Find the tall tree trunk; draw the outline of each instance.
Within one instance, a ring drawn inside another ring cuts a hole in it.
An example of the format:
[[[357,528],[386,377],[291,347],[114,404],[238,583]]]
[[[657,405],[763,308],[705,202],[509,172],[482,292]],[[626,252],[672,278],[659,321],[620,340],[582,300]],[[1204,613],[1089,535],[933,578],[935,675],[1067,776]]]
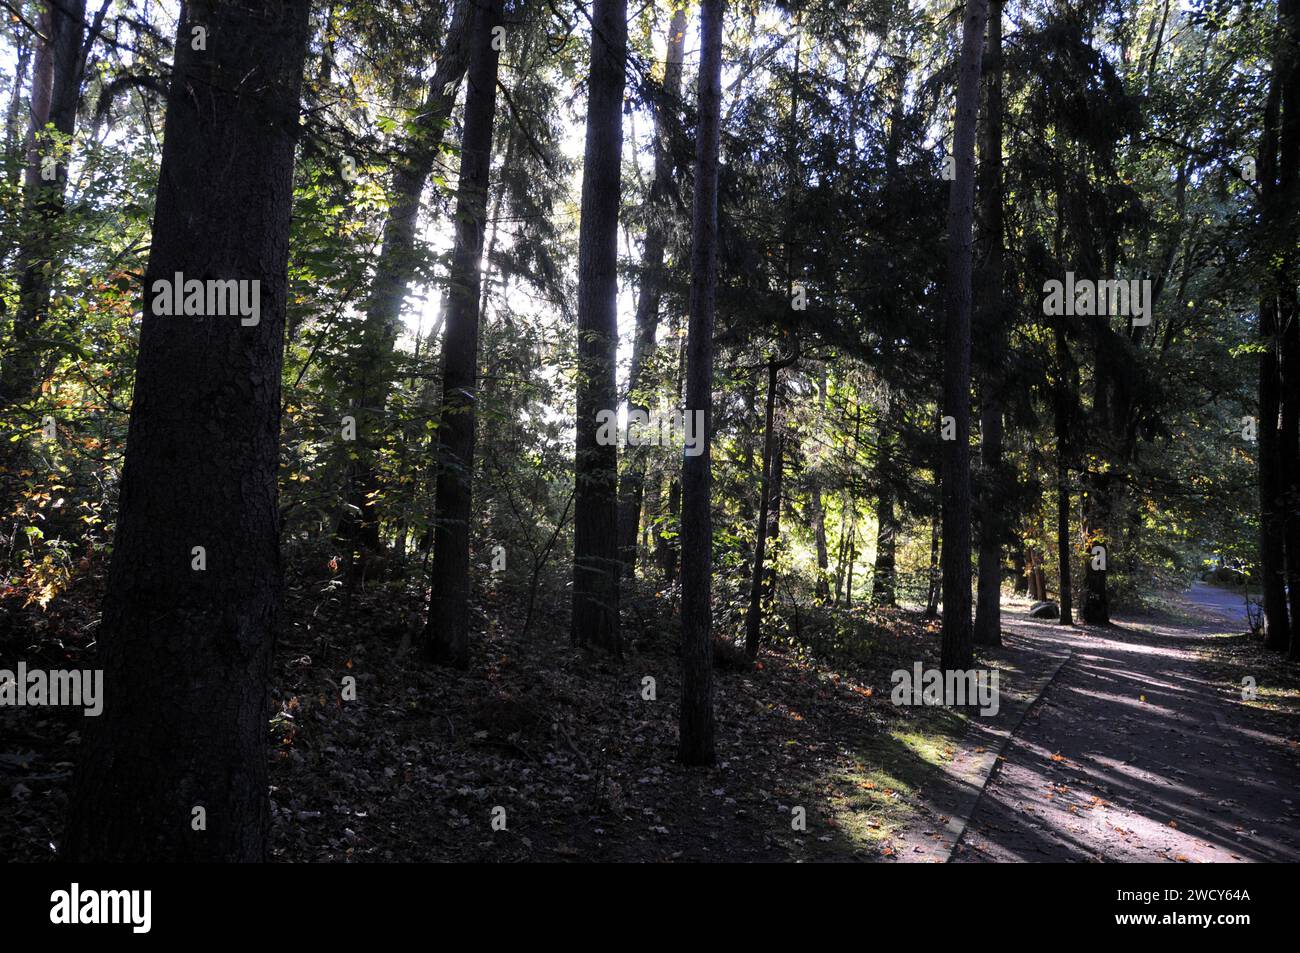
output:
[[[780,527],[781,513],[784,502],[784,480],[786,436],[782,434],[777,436],[770,476],[770,498],[767,538],[768,557],[764,562],[761,600],[763,614],[769,614],[774,596],[776,581],[776,562],[780,553],[781,533]]]
[[[106,702],[101,717],[89,719],[74,783],[62,856],[70,861],[261,861],[269,819],[267,792],[267,689],[280,584],[277,479],[290,217],[300,86],[308,35],[309,0],[190,0],[180,21],[159,180],[119,515],[99,638]],[[191,278],[260,282],[260,321],[248,327],[236,316],[178,317],[158,314],[155,282],[172,282],[177,272]],[[191,26],[207,28],[206,50],[191,49]],[[206,570],[199,567],[197,547],[205,547]]]
[[[774,360],[768,363],[768,385],[765,409],[765,419],[762,475],[760,485],[760,504],[751,577],[750,596],[746,619],[746,650],[749,657],[754,658],[757,654],[761,631],[761,613],[763,573],[770,522],[772,470],[775,455],[774,416],[779,370],[778,363]]]
[[[1280,440],[1282,447],[1279,455],[1284,482],[1286,512],[1283,529],[1290,629],[1289,658],[1300,661],[1300,305],[1297,299],[1295,285],[1291,282],[1284,291],[1283,306],[1288,315],[1282,337],[1282,391]]]
[[[1277,261],[1276,284],[1277,313],[1280,330],[1281,421],[1279,458],[1285,513],[1282,531],[1285,550],[1286,585],[1289,596],[1289,656],[1300,660],[1300,301],[1297,297],[1297,258],[1294,238],[1300,227],[1300,52],[1300,4],[1293,0],[1279,0],[1279,20],[1285,31],[1281,40],[1276,81],[1282,85],[1277,166]]]
[[[1281,467],[1281,442],[1278,425],[1281,406],[1280,347],[1278,300],[1270,275],[1266,275],[1259,311],[1259,332],[1263,350],[1260,356],[1258,442],[1260,515],[1260,559],[1265,645],[1273,650],[1285,650],[1291,640],[1285,584],[1285,552],[1283,482]],[[1277,129],[1281,98],[1281,83],[1275,74],[1283,61],[1280,53],[1274,64],[1275,77],[1270,89],[1257,171],[1261,185],[1261,214],[1264,225],[1263,245],[1266,250],[1275,244],[1271,226],[1275,214]]]
[[[1037,600],[1047,600],[1049,596],[1046,572],[1044,568],[1047,553],[1041,549],[1035,549],[1035,562],[1034,581],[1037,594],[1033,597]]]
[[[809,468],[809,476],[807,486],[810,526],[813,534],[817,567],[817,575],[815,583],[815,598],[818,604],[823,605],[830,601],[829,571],[829,558],[826,533],[824,496],[820,478],[814,465]],[[823,366],[818,385],[818,407],[820,412],[824,414],[829,412],[830,407],[828,399],[828,373]]]
[[[830,600],[829,574],[829,558],[825,525],[825,511],[822,491],[819,484],[815,483],[809,488],[809,503],[817,566],[817,577],[815,585],[815,597],[820,604],[824,604]]]
[[[6,114],[4,136],[4,149],[9,168],[8,174],[11,184],[16,185],[22,172],[22,162],[20,156],[23,131],[19,117],[22,95],[32,57],[32,46],[26,39],[25,34],[20,33],[15,41],[16,45],[14,78]]]
[[[1088,550],[1084,569],[1083,598],[1080,615],[1083,622],[1093,625],[1110,625],[1108,576],[1111,544],[1109,532],[1113,517],[1111,502],[1112,480],[1109,472],[1091,472],[1088,479],[1088,491],[1084,503],[1085,536]],[[1098,546],[1102,548],[1104,558],[1099,566],[1093,550]]]
[[[755,462],[758,455],[760,434],[757,422],[757,380],[756,376],[747,377],[742,389],[745,410],[744,419],[746,424],[743,431],[743,438],[739,441],[741,445],[741,464],[738,478],[743,486],[746,480],[762,477]],[[746,525],[752,524],[756,516],[756,508],[752,494],[743,492],[738,494],[737,506],[741,522]]]
[[[620,652],[619,613],[620,564],[617,527],[617,443],[599,444],[597,414],[617,410],[617,243],[626,47],[626,0],[594,0],[579,244],[577,403],[574,532],[574,576],[571,633],[573,644]]]
[[[1048,600],[1047,576],[1044,567],[1047,555],[1044,549],[1035,546],[1030,551],[1031,561],[1033,568],[1031,582],[1032,598],[1038,601]],[[1040,509],[1037,516],[1036,524],[1036,539],[1047,541],[1044,512]]]
[[[1116,338],[1109,329],[1104,316],[1094,316],[1094,361],[1092,413],[1100,439],[1092,455],[1098,465],[1085,471],[1083,479],[1083,533],[1087,555],[1082,587],[1081,621],[1093,625],[1109,625],[1110,565],[1115,556],[1113,549],[1114,528],[1121,523],[1121,506],[1117,492],[1123,488],[1123,474],[1119,468],[1125,459],[1121,436],[1130,400],[1119,393],[1120,374],[1125,373],[1115,358]],[[1079,388],[1076,382],[1070,386],[1070,393],[1078,394]]]
[[[898,591],[896,552],[901,525],[893,487],[894,475],[892,471],[894,438],[897,428],[893,418],[894,397],[886,383],[884,390],[882,421],[878,438],[877,483],[879,490],[876,500],[877,529],[876,554],[872,582],[872,604],[891,608],[897,605]],[[898,172],[898,154],[902,146],[907,95],[908,69],[906,57],[897,57],[889,72],[890,97],[889,126],[885,146],[886,182],[894,183]],[[927,609],[931,603],[927,588]],[[937,558],[937,546],[933,555]]]
[[[878,489],[876,504],[877,527],[876,552],[872,581],[872,605],[891,608],[897,604],[896,569],[896,550],[898,530],[893,490],[892,453],[894,424],[892,419],[893,397],[886,386],[877,443],[876,477]]]
[[[475,0],[458,0],[442,50],[408,140],[401,147],[391,186],[391,206],[384,224],[382,244],[366,305],[361,347],[354,374],[355,386],[350,396],[357,413],[356,456],[344,495],[347,505],[339,521],[338,534],[342,542],[371,551],[381,548],[378,506],[379,475],[375,454],[376,433],[382,426],[390,382],[389,364],[400,329],[402,308],[419,260],[417,232],[423,192],[440,154],[446,130],[471,53],[470,42],[474,25]]]
[[[1056,458],[1057,508],[1058,513],[1057,528],[1059,585],[1059,622],[1063,625],[1073,625],[1070,530],[1069,513],[1070,503],[1067,432],[1064,410],[1059,404],[1056,414]]]
[[[671,527],[679,524],[681,503],[681,482],[675,475],[669,479],[666,491],[666,501],[667,525],[659,531],[656,540],[656,557],[665,583],[670,584],[676,581],[678,577],[680,547],[678,542],[681,537],[670,535],[675,532]]]
[[[896,558],[897,524],[892,493],[884,486],[877,498],[877,522],[876,555],[873,570],[871,599],[873,605],[880,607],[894,607],[897,603],[896,578]]]
[[[714,762],[712,674],[711,591],[712,556],[711,505],[711,457],[714,309],[717,280],[717,199],[720,131],[723,0],[703,0],[701,7],[701,58],[698,85],[698,116],[694,185],[691,264],[692,270],[685,413],[702,415],[702,453],[684,457],[682,477],[683,497],[682,530],[682,663],[683,683],[679,730],[679,759],[687,765],[708,765]]]
[[[981,165],[981,223],[982,265],[980,272],[982,338],[986,345],[980,350],[984,367],[981,401],[980,445],[983,488],[979,528],[978,584],[973,637],[975,645],[1001,646],[1001,622],[1000,605],[1004,540],[1006,535],[1005,509],[997,497],[1005,493],[1002,453],[1002,369],[1006,355],[1006,318],[1003,304],[1004,270],[1003,239],[1001,35],[1002,0],[989,0],[987,43],[985,58],[986,114]]]
[[[435,494],[435,538],[431,575],[432,598],[425,636],[425,651],[430,661],[463,669],[469,664],[470,538],[474,460],[481,268],[488,198],[499,52],[492,33],[502,20],[502,0],[472,0],[475,10],[468,72],[456,214],[456,236],[451,267],[449,303],[442,355],[442,404],[439,426],[438,473]]]
[[[23,235],[16,255],[18,303],[13,321],[12,336],[0,367],[0,408],[7,419],[14,419],[13,407],[34,398],[47,371],[39,332],[46,319],[51,297],[51,282],[60,254],[57,238],[58,221],[63,216],[70,144],[66,143],[74,134],[87,50],[85,43],[85,0],[45,4],[37,22],[44,39],[37,38],[33,64],[29,123],[25,144]],[[21,445],[0,434],[0,466],[12,469],[24,450]]]
[[[939,570],[940,550],[939,519],[931,519],[931,530],[930,553],[927,578],[928,582],[926,606],[922,617],[929,619],[937,617],[940,592],[940,575]]]
[[[958,76],[953,153],[955,167],[948,212],[946,315],[944,338],[943,413],[954,418],[956,439],[942,441],[943,600],[941,666],[945,671],[970,669],[972,662],[971,597],[971,517],[969,439],[971,327],[972,237],[975,162],[974,151],[978,107],[981,58],[989,0],[967,0]]]
[[[661,100],[654,107],[655,123],[654,166],[652,183],[647,203],[646,233],[641,265],[641,283],[635,318],[635,327],[628,386],[628,401],[632,409],[647,410],[641,391],[646,364],[653,353],[659,321],[659,310],[667,280],[664,264],[669,235],[669,198],[674,188],[672,157],[667,139],[669,128],[664,112],[677,109],[680,98],[684,44],[687,22],[685,2],[674,7],[668,33],[665,69]],[[620,553],[627,575],[634,573],[647,461],[647,447],[628,447],[619,494],[619,515]]]
[[[1071,452],[1069,438],[1071,423],[1071,411],[1075,407],[1079,388],[1078,368],[1071,354],[1063,323],[1057,320],[1053,333],[1059,377],[1053,396],[1053,417],[1056,442],[1057,536],[1059,587],[1059,622],[1063,625],[1073,625],[1070,525],[1069,519],[1070,499],[1068,466]],[[1046,599],[1045,593],[1039,598]]]
[[[844,464],[847,478],[843,496],[842,514],[837,555],[837,562],[834,605],[840,604],[849,553],[850,526],[853,526],[852,534],[856,539],[856,527],[858,512],[857,484],[855,479],[856,467],[856,455],[860,446],[862,415],[860,406],[855,403],[854,426],[852,445],[854,449],[850,452],[848,440],[843,443]],[[847,409],[845,415],[847,424]]]
[[[848,549],[848,531],[850,506],[855,505],[850,488],[846,488],[842,502],[842,512],[837,551],[833,605],[839,605],[842,595]]]
[[[854,588],[853,580],[857,554],[856,546],[857,536],[857,526],[856,520],[851,523],[848,544],[845,601],[845,609],[851,609],[853,604]]]
[[[669,479],[667,490],[667,519],[662,521],[656,540],[656,558],[666,585],[671,585],[678,580],[678,559],[680,552],[678,529],[681,504],[681,483],[677,471]],[[679,320],[674,319],[672,323],[674,333],[673,337],[679,341],[677,366],[674,392],[676,400],[681,401],[683,393],[687,343],[686,336],[680,334]]]
[[[1092,417],[1096,422],[1095,433],[1099,435],[1091,456],[1096,462],[1095,468],[1083,464],[1082,485],[1082,533],[1086,555],[1082,585],[1081,621],[1091,625],[1109,625],[1109,563],[1112,558],[1111,533],[1115,518],[1114,481],[1119,455],[1115,442],[1117,421],[1124,418],[1116,390],[1120,369],[1114,352],[1117,339],[1110,330],[1107,317],[1094,315],[1092,319],[1094,364]],[[1100,255],[1084,248],[1085,260],[1101,263],[1093,266],[1107,274],[1106,265]],[[1068,393],[1076,396],[1080,391],[1078,383],[1071,380]],[[1068,349],[1062,340],[1057,349],[1068,356]],[[1105,555],[1098,566],[1096,547]],[[1060,194],[1065,190],[1058,184],[1058,216],[1060,207]],[[1065,388],[1066,377],[1063,371],[1061,388]],[[1061,242],[1058,236],[1057,255],[1059,259]]]

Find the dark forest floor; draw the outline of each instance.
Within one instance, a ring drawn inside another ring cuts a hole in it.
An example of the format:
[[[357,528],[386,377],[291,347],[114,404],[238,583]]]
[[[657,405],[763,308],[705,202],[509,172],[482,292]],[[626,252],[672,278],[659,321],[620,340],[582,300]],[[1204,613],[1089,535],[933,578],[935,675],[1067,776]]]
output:
[[[892,706],[889,673],[919,660],[937,665],[938,625],[905,611],[839,613],[840,643],[855,648],[821,661],[791,643],[765,646],[757,666],[734,663],[716,670],[718,763],[713,769],[685,769],[675,759],[679,667],[662,596],[638,595],[627,653],[621,661],[581,654],[567,644],[562,611],[545,605],[527,639],[518,637],[518,601],[489,594],[477,611],[479,633],[469,673],[425,667],[411,647],[425,610],[419,595],[375,587],[348,595],[327,584],[300,582],[287,588],[273,675],[270,756],[273,859],[284,861],[408,861],[943,860],[962,820],[943,813],[968,786],[977,794],[982,777],[962,779],[962,759],[993,758],[965,715],[949,709]],[[5,860],[54,860],[81,714],[57,708],[0,708],[0,842]],[[0,607],[0,668],[24,658],[30,667],[88,667],[99,593],[89,581],[41,610],[11,601]],[[982,656],[1003,672],[1003,693],[1029,702],[1047,675],[1050,649],[1031,635]],[[1234,677],[1244,652],[1258,668],[1259,646],[1225,638],[1216,659],[1223,679]],[[344,701],[339,687],[347,674],[356,677],[357,700]],[[1295,746],[1293,710],[1276,729]],[[655,701],[643,697],[646,676],[655,679]],[[1025,724],[1041,730],[1041,702]],[[801,806],[807,818],[806,831],[791,824]],[[492,819],[504,807],[505,830],[494,830]],[[1007,731],[1020,715],[1006,706]],[[819,620],[804,618],[805,639]]]
[[[888,672],[937,658],[938,626],[904,611],[843,615],[854,628],[853,642],[867,663],[816,661],[791,645],[767,645],[755,667],[736,664],[716,670],[718,760],[713,769],[686,769],[675,762],[679,665],[668,624],[652,595],[641,596],[627,652],[621,662],[572,650],[556,607],[544,607],[527,640],[491,618],[520,616],[513,603],[479,607],[480,632],[469,673],[425,667],[410,646],[425,610],[420,597],[375,587],[348,595],[328,585],[301,583],[287,588],[273,675],[270,744],[274,859],[296,861],[676,860],[874,859],[900,856],[924,791],[965,730],[964,717],[948,710],[893,707]],[[6,860],[54,859],[81,716],[77,711],[49,708],[0,708],[0,839]],[[0,613],[0,666],[89,667],[99,588],[86,581],[42,610],[9,600]],[[357,679],[357,700],[344,702],[339,688],[346,674]],[[496,807],[505,808],[506,830],[492,829]],[[646,676],[655,679],[655,700],[643,699]],[[805,832],[791,824],[800,806],[807,817]]]

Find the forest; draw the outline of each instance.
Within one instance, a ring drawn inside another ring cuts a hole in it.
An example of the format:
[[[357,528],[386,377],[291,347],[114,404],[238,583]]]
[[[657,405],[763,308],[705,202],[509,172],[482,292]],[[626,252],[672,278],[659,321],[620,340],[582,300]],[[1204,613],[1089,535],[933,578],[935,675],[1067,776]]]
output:
[[[13,862],[1299,862],[1300,841],[1300,0],[0,0],[0,858]]]

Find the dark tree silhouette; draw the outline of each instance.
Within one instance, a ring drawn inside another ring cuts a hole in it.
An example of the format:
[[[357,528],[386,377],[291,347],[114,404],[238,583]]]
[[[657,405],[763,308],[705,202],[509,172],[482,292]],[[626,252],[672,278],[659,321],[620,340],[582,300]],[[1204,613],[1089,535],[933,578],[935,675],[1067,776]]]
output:
[[[989,0],[968,0],[965,14],[955,110],[953,157],[955,165],[948,212],[946,310],[945,316],[942,414],[953,418],[955,439],[943,440],[941,455],[943,612],[942,617],[942,666],[945,670],[970,668],[972,658],[971,603],[971,510],[969,441],[972,284],[972,233],[975,163],[974,149],[977,121],[981,59]]]
[[[720,131],[723,0],[703,0],[701,8],[701,46],[692,229],[691,280],[685,414],[702,413],[704,440],[700,454],[684,457],[682,481],[682,653],[683,687],[680,720],[679,758],[688,765],[708,765],[714,761],[712,674],[712,584],[711,453],[714,306],[717,281],[717,201]]]
[[[984,58],[985,86],[985,123],[980,167],[981,215],[980,319],[984,333],[982,347],[984,378],[981,389],[980,449],[983,486],[979,526],[978,583],[973,639],[976,644],[994,646],[1001,645],[1001,594],[1003,547],[1006,531],[1004,509],[995,498],[1005,483],[1002,456],[1002,372],[1007,350],[1007,318],[1005,304],[1003,185],[1002,175],[1003,105],[1001,73],[1001,0],[990,0]]]
[[[598,413],[617,409],[616,369],[617,347],[617,244],[627,29],[625,0],[595,0],[592,9],[592,37],[579,244],[577,407],[574,524],[574,579],[570,636],[575,644],[620,652],[619,591],[620,573],[617,526],[617,445],[598,443]]]
[[[1265,558],[1265,614],[1269,621],[1266,643],[1276,649],[1289,648],[1291,658],[1300,658],[1300,300],[1297,296],[1297,257],[1294,238],[1300,222],[1300,52],[1300,5],[1294,0],[1280,0],[1278,7],[1278,34],[1262,143],[1263,248],[1271,265],[1261,308],[1261,330],[1267,349],[1261,360],[1261,416],[1260,437],[1262,554]],[[1265,456],[1265,434],[1269,436],[1268,461]],[[1279,573],[1285,567],[1285,585]]]
[[[443,383],[435,506],[434,556],[431,574],[432,600],[425,636],[425,650],[432,661],[463,669],[468,667],[470,532],[474,459],[481,267],[487,208],[499,51],[492,32],[501,22],[503,0],[474,0],[474,24],[470,46],[456,214],[456,235],[450,278],[447,319],[442,357]]]
[[[308,33],[309,0],[197,0],[186,5],[179,27],[149,260],[144,279],[145,302],[116,536],[98,642],[106,696],[103,714],[89,722],[74,783],[63,856],[74,861],[186,860],[260,861],[267,827],[266,693],[280,583],[278,469],[288,245],[300,84]],[[154,287],[180,273],[188,279],[260,281],[259,323],[247,326],[239,316],[180,317],[157,313]],[[195,50],[194,27],[206,31],[205,48]],[[205,812],[206,829],[197,831],[197,807]],[[203,547],[204,571],[194,547]]]

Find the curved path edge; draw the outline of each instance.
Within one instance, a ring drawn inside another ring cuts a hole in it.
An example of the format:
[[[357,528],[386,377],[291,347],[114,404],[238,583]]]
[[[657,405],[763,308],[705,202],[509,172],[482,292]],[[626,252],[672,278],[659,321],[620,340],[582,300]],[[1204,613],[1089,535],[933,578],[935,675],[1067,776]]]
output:
[[[939,777],[927,785],[920,798],[924,812],[932,816],[925,831],[914,830],[901,838],[910,849],[900,852],[898,859],[903,862],[944,863],[951,858],[1006,748],[1030,710],[1053,682],[1074,651],[1067,646],[1051,646],[1035,633],[1025,633],[1003,627],[1003,648],[979,650],[986,663],[1000,673],[1000,702],[998,714],[987,718],[973,715],[950,761],[944,764]]]

